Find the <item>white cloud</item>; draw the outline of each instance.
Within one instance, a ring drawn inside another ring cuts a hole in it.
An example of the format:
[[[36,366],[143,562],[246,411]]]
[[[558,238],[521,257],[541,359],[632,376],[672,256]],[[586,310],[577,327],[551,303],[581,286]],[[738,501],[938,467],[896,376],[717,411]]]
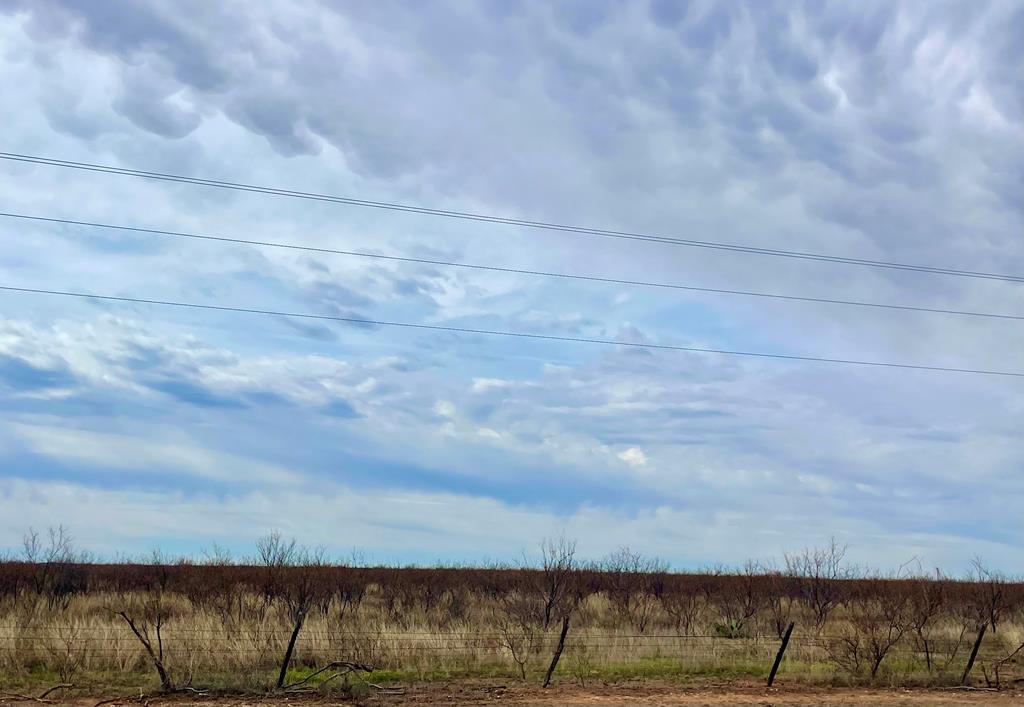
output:
[[[139,436],[129,436],[39,425],[14,424],[13,431],[27,443],[34,452],[59,460],[77,462],[106,471],[111,470],[165,476],[169,470],[217,481],[241,485],[276,485],[296,483],[301,477],[293,471],[255,459],[249,459],[204,448],[189,440],[168,441]]]
[[[482,556],[513,559],[534,551],[541,538],[561,533],[578,540],[583,557],[597,558],[625,544],[672,561],[676,567],[692,569],[714,561],[738,565],[747,559],[778,559],[782,551],[827,542],[830,534],[851,545],[849,560],[889,570],[913,557],[954,572],[964,569],[972,552],[1010,562],[1023,560],[1018,543],[1002,544],[925,532],[892,539],[880,526],[862,522],[837,523],[813,508],[770,535],[750,532],[763,524],[763,515],[719,511],[709,514],[660,507],[629,515],[598,507],[586,507],[566,516],[471,496],[415,492],[369,493],[346,487],[326,488],[315,494],[287,491],[270,494],[257,491],[221,497],[100,489],[72,482],[40,482],[0,479],[0,497],[9,511],[0,518],[0,536],[10,539],[11,550],[27,527],[66,524],[80,546],[109,555],[120,552],[143,553],[173,538],[174,546],[197,553],[213,540],[243,552],[251,549],[257,536],[274,528],[311,545],[322,545],[340,557],[354,548],[365,551],[373,561],[420,560],[440,553],[453,558],[478,559]],[[102,509],[103,524],[96,524],[97,509]]]
[[[472,391],[475,393],[482,393],[492,390],[506,388],[512,385],[512,381],[494,378],[477,378],[473,380]]]
[[[111,16],[104,3],[0,2],[0,73],[25,91],[0,93],[8,143],[25,152],[397,202],[726,242],[1008,273],[1024,272],[1019,166],[1024,160],[1017,8],[1010,2],[965,9],[863,2],[855,7],[780,3],[518,4],[496,19],[490,5],[435,3],[413,17],[395,3],[190,3],[185,24],[178,3],[139,1]],[[921,533],[945,529],[949,552],[973,554],[956,519],[966,512],[983,519],[970,533],[997,542],[1019,534],[1022,390],[1000,379],[659,353],[68,300],[2,293],[8,318],[0,320],[0,479],[24,473],[10,463],[22,446],[63,462],[69,493],[88,497],[91,468],[125,469],[127,457],[180,469],[182,495],[200,480],[227,482],[252,462],[251,484],[278,489],[284,472],[304,482],[356,473],[338,455],[365,457],[373,480],[391,483],[392,466],[424,467],[446,490],[465,482],[527,514],[550,500],[521,495],[512,481],[527,473],[546,481],[560,513],[583,517],[585,508],[661,519],[646,531],[691,533],[690,504],[743,514],[769,496],[780,510],[757,527],[779,545],[812,503],[829,522],[794,526],[809,536],[825,525],[862,530],[897,556]],[[1002,321],[770,301],[256,248],[1,220],[0,283],[326,314],[751,350],[1017,370],[1024,329]],[[0,187],[8,210],[280,242],[621,278],[1016,314],[1024,310],[1024,289],[1009,283],[837,266],[439,219],[0,162]],[[167,536],[186,531],[197,495],[183,495]],[[256,493],[236,498],[238,512],[261,503]],[[127,497],[103,491],[96,503],[123,504]]]
[[[631,466],[636,467],[641,467],[646,466],[648,459],[644,452],[638,448],[632,447],[617,454],[617,457]]]

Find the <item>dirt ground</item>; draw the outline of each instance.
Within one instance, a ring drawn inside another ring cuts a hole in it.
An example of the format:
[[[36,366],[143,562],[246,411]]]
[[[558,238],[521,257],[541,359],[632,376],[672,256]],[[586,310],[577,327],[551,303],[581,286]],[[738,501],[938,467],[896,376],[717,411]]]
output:
[[[798,687],[767,689],[762,684],[725,683],[682,686],[669,684],[663,685],[646,683],[585,686],[562,685],[549,690],[515,685],[504,687],[493,685],[432,685],[416,690],[409,690],[404,696],[385,698],[380,701],[404,707],[416,705],[486,705],[497,704],[577,707],[627,705],[647,705],[696,707],[700,705],[756,705],[760,707],[772,707],[833,705],[845,707],[870,705],[948,707],[956,705],[1024,705],[1024,691],[995,693],[986,691],[890,690],[839,689]]]
[[[996,692],[982,690],[902,689],[898,690],[786,686],[768,690],[762,684],[746,683],[660,684],[649,682],[609,685],[561,685],[545,690],[532,686],[482,682],[436,683],[405,687],[402,694],[390,695],[378,694],[359,701],[361,705],[386,707],[495,705],[580,707],[646,705],[691,707],[708,706],[808,707],[812,706],[861,707],[879,705],[887,707],[951,707],[963,705],[1024,705],[1024,684],[1015,690]],[[130,698],[106,703],[112,705],[142,704],[151,707],[262,707],[349,705],[354,703],[312,695],[292,695],[269,697],[222,696],[217,698],[177,695],[168,697]],[[78,707],[94,707],[103,697],[55,699],[50,703]],[[38,705],[42,702],[3,697],[0,701],[1,705]]]

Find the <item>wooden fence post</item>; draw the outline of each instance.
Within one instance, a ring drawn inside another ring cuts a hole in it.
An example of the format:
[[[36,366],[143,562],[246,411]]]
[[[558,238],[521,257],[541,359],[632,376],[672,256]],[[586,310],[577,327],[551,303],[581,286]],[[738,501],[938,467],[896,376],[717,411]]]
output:
[[[563,619],[559,640],[554,654],[543,683],[543,688],[549,687],[553,673],[556,668],[564,648],[567,634],[569,629],[570,615],[566,614]]]
[[[775,678],[794,629],[795,623],[791,621],[782,639],[782,642],[776,656],[767,681],[767,686],[772,687]]]
[[[974,644],[960,682],[961,685],[965,685],[968,677],[972,669],[979,651],[981,643],[987,629],[987,623],[980,625],[978,635]]]

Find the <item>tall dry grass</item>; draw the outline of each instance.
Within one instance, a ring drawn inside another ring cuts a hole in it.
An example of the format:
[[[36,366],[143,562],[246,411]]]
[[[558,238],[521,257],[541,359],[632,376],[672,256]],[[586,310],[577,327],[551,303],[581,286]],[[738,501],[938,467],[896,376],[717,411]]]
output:
[[[248,688],[266,687],[280,662],[293,624],[285,608],[258,588],[240,583],[228,592],[177,591],[158,587],[145,591],[87,591],[53,599],[27,588],[0,598],[0,684],[96,681],[137,684],[155,679],[147,651],[118,612],[125,611],[156,641],[153,617],[157,600],[163,623],[159,637],[164,663],[177,684],[207,684]],[[563,679],[585,680],[633,675],[766,674],[778,645],[778,615],[781,611],[798,625],[781,674],[819,680],[864,680],[867,671],[842,661],[843,639],[864,634],[863,621],[852,596],[841,600],[818,629],[816,610],[798,597],[755,598],[753,613],[737,624],[737,601],[708,592],[692,596],[688,625],[682,628],[672,600],[641,590],[627,609],[613,591],[599,589],[587,592],[573,615],[572,629],[559,672]],[[509,627],[502,622],[502,595],[483,587],[454,587],[426,596],[406,589],[397,601],[395,587],[370,582],[357,599],[334,596],[314,606],[304,620],[291,666],[296,676],[337,659],[368,664],[385,677],[400,679],[486,675],[519,676],[518,657],[528,678],[540,673],[548,663],[558,631],[538,625]],[[905,625],[874,679],[893,684],[956,681],[975,635],[966,629],[954,606],[939,611],[928,628],[930,669],[917,636]],[[997,631],[987,637],[980,664],[994,660],[1024,640],[1024,608],[1015,605],[1003,611]],[[636,627],[638,611],[643,617],[643,632]]]

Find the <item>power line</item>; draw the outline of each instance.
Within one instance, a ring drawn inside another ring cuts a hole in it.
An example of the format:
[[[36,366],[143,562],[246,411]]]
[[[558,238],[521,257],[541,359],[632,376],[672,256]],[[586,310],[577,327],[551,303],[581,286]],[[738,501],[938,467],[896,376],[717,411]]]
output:
[[[594,338],[576,337],[531,333],[367,319],[363,318],[288,312],[272,310],[128,297],[0,285],[0,291],[51,295],[87,299],[194,309],[256,314],[296,318],[331,321],[370,326],[382,326],[445,332],[579,343],[598,344],[632,348],[662,350],[799,361],[904,369],[1024,378],[1024,372],[1016,372],[871,361],[706,348]]]
[[[701,287],[659,282],[584,275],[432,259],[380,254],[361,251],[355,251],[183,232],[23,214],[0,211],[0,217],[41,222],[116,230],[135,233],[294,250],[383,260],[407,263],[414,263],[495,272],[623,285],[772,299],[930,313],[1024,321],[1024,315],[1017,315],[894,304],[792,295],[720,288]]]
[[[302,199],[488,223],[493,223],[592,236],[650,242],[679,246],[693,247],[851,265],[1013,282],[1024,282],[1024,276],[993,273],[866,259],[709,241],[665,237],[645,233],[596,228],[459,211],[309,192],[133,169],[14,153],[0,152],[0,159],[101,173],[112,174]]]

